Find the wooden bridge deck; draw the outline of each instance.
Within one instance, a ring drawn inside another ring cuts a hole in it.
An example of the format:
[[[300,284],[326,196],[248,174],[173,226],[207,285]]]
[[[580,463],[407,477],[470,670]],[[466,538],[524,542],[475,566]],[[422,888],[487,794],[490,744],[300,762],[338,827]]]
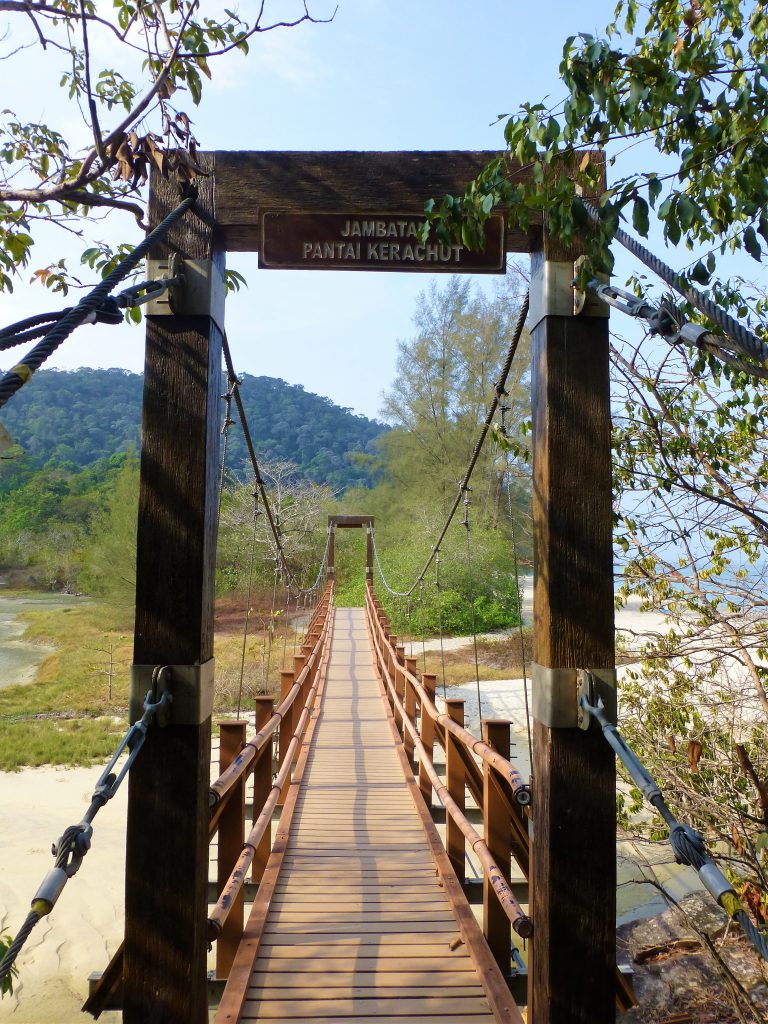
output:
[[[258,933],[247,927],[244,938],[259,950],[246,971],[234,971],[229,985],[247,984],[236,1003],[242,1009],[235,1019],[226,992],[216,1021],[265,1020],[375,1024],[383,1023],[486,1024],[507,1017],[493,1013],[477,969],[488,979],[495,965],[488,952],[488,965],[483,964],[484,941],[443,852],[433,826],[404,771],[404,753],[395,735],[375,669],[362,609],[337,609],[323,702],[303,771],[289,835],[278,857],[267,915],[262,907]]]

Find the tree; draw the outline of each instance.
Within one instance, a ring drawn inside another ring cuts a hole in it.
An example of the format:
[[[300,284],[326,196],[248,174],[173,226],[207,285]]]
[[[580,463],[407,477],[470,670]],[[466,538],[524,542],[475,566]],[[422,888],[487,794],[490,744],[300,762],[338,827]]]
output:
[[[263,460],[260,465],[274,519],[279,530],[290,571],[302,587],[311,586],[321,563],[326,536],[326,524],[324,517],[335,496],[329,487],[310,482],[300,475],[296,465],[286,460]],[[244,483],[236,482],[227,488],[222,500],[218,549],[218,575],[220,590],[246,589],[250,573],[250,551],[254,550],[254,578],[264,587],[274,584],[277,553],[267,520],[259,501],[254,500],[255,483],[251,472]]]
[[[125,460],[102,507],[92,518],[83,560],[85,565],[81,580],[83,587],[89,591],[105,596],[115,605],[132,610],[135,599],[136,543],[139,491],[139,459],[130,454]]]
[[[219,60],[237,52],[247,54],[255,35],[319,20],[310,13],[307,0],[293,8],[299,13],[272,20],[265,15],[265,3],[256,4],[256,20],[248,22],[234,10],[195,0],[117,0],[110,6],[87,0],[0,0],[0,11],[8,16],[2,59],[6,83],[12,80],[14,62],[28,61],[30,49],[41,48],[46,54],[39,67],[49,73],[48,88],[62,87],[70,102],[65,114],[68,123],[75,107],[79,108],[84,132],[82,139],[66,138],[63,125],[46,124],[6,109],[0,131],[0,289],[12,290],[14,277],[29,264],[37,221],[50,221],[85,238],[83,219],[103,210],[122,210],[142,224],[144,209],[142,192],[150,167],[184,184],[202,172],[196,160],[197,141],[192,134],[188,105],[198,106]],[[63,259],[34,271],[34,277],[55,290],[66,291],[73,278]],[[112,247],[100,242],[86,249],[82,260],[106,273],[125,246]],[[114,65],[100,68],[93,54],[107,50],[114,56]]]
[[[386,480],[408,491],[410,502],[441,514],[447,512],[469,462],[479,427],[485,417],[520,308],[522,284],[518,275],[510,275],[493,299],[472,291],[468,278],[453,277],[442,289],[433,283],[429,291],[420,294],[414,316],[415,336],[407,341],[399,341],[395,380],[383,396],[382,415],[396,428],[381,438],[379,445],[386,455]],[[483,519],[497,523],[506,470],[497,450],[490,444],[486,445],[472,480],[475,506]],[[506,422],[513,435],[529,415],[528,379],[530,368],[529,339],[525,335],[507,384],[508,395],[504,400]]]
[[[667,611],[670,628],[642,644],[642,663],[621,690],[623,726],[667,791],[677,811],[717,843],[758,922],[765,922],[768,903],[768,830],[765,741],[768,718],[768,631],[764,547],[768,534],[764,397],[754,378],[701,352],[614,335],[612,351],[616,394],[615,466],[617,542],[623,557],[622,599],[639,594],[644,608]],[[621,219],[630,217],[636,234],[660,232],[668,245],[685,247],[686,275],[766,337],[765,290],[729,275],[727,256],[742,250],[759,263],[768,245],[766,158],[768,151],[768,14],[763,3],[737,3],[726,0],[620,0],[603,38],[585,34],[567,39],[560,68],[567,98],[557,107],[530,102],[504,124],[507,153],[492,162],[461,198],[432,204],[431,215],[443,233],[462,227],[471,237],[497,201],[511,204],[510,219],[519,226],[545,207],[549,230],[571,241],[590,219],[580,195],[598,184],[596,165],[586,154],[596,148],[606,151],[612,179],[598,201],[599,223],[583,234],[590,259],[583,276],[613,266],[608,245]],[[622,148],[644,142],[656,151],[645,170],[635,155],[629,170],[621,159]],[[512,164],[528,167],[527,180],[511,180]],[[682,310],[690,319],[702,319],[683,303]]]
[[[472,234],[499,200],[510,204],[510,221],[516,226],[527,226],[532,211],[547,211],[548,230],[570,241],[589,221],[580,196],[583,189],[594,191],[600,167],[586,155],[595,148],[607,152],[612,181],[599,200],[600,224],[586,239],[596,269],[611,269],[612,259],[608,245],[621,218],[630,215],[635,231],[647,237],[652,212],[670,245],[712,246],[689,272],[692,279],[711,286],[718,300],[742,307],[746,296],[736,294],[730,282],[715,280],[716,255],[742,249],[759,262],[768,244],[768,183],[763,172],[768,152],[765,118],[768,114],[768,15],[762,2],[738,3],[724,0],[654,0],[643,6],[636,0],[620,0],[603,39],[586,33],[566,39],[559,73],[568,93],[562,104],[525,103],[518,114],[503,119],[507,151],[490,163],[462,198],[431,205],[431,215],[446,232],[455,223]],[[658,156],[645,171],[634,157],[627,171],[621,148],[644,142],[654,147]],[[765,304],[759,298],[747,308],[762,324]],[[521,165],[530,172],[524,179],[510,173]]]
[[[454,278],[419,295],[414,317],[415,335],[400,343],[395,380],[383,397],[382,412],[394,428],[380,438],[379,483],[370,492],[353,491],[338,511],[363,508],[377,519],[376,537],[383,571],[393,589],[409,589],[422,568],[456,498],[495,391],[520,309],[522,284],[518,274],[511,274],[492,298],[472,290],[466,279]],[[501,450],[489,438],[479,454],[462,516],[457,515],[440,546],[440,590],[436,587],[437,567],[407,601],[393,600],[381,587],[379,591],[398,632],[434,634],[440,629],[461,634],[500,628],[517,621],[518,596],[511,538],[510,510],[523,548],[528,548],[530,482],[526,462]],[[530,368],[529,339],[524,334],[508,377],[503,398],[505,428],[514,440],[529,417],[530,399],[527,385]],[[363,585],[362,560],[356,586],[347,587],[340,566],[337,576],[347,600],[359,600]]]

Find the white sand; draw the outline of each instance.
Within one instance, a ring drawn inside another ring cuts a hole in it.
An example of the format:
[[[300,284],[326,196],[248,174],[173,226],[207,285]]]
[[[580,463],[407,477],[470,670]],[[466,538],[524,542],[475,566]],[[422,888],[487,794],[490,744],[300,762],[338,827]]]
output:
[[[125,824],[127,789],[122,788],[114,799],[96,815],[93,844],[78,873],[68,883],[51,915],[38,923],[18,959],[19,975],[13,995],[0,1000],[0,1020],[9,1019],[18,1024],[68,1024],[92,1019],[79,1011],[87,994],[87,976],[94,970],[102,970],[122,939]],[[51,847],[67,826],[77,823],[89,804],[99,768],[56,769],[47,767],[12,773],[0,773],[0,833],[3,837],[0,856],[0,927],[15,935],[25,918],[37,889],[53,863]],[[102,1014],[101,1022],[118,1021],[118,1014]]]

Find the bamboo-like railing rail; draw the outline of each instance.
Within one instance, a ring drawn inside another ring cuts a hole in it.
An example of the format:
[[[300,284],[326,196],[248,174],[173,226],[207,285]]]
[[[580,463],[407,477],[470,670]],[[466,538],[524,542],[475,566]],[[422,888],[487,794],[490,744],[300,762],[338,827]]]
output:
[[[390,632],[387,618],[368,581],[366,596],[367,620],[378,670],[381,675],[397,726],[409,754],[418,753],[420,787],[431,805],[431,789],[437,793],[460,836],[458,851],[455,838],[447,836],[446,846],[462,883],[464,879],[464,841],[469,843],[483,869],[484,903],[484,933],[502,971],[506,974],[510,970],[511,928],[524,940],[534,934],[531,920],[514,897],[509,883],[512,827],[508,816],[506,828],[485,818],[483,837],[476,831],[464,815],[464,786],[479,797],[478,805],[484,812],[495,775],[502,791],[507,790],[510,812],[513,804],[520,812],[530,801],[530,788],[510,761],[488,743],[475,737],[449,714],[440,712],[432,699],[430,677],[426,677],[426,686],[415,676],[415,661],[404,659],[404,650]],[[433,741],[442,730],[442,744],[460,756],[459,771],[448,765],[446,784],[441,780],[433,764]],[[474,754],[481,759],[482,768],[476,763]],[[489,910],[490,901],[496,901],[496,906]],[[493,913],[498,907],[503,914]]]
[[[212,942],[218,939],[222,932],[235,898],[242,888],[246,875],[258,847],[270,826],[274,810],[278,803],[283,788],[290,777],[293,764],[309,722],[330,652],[329,640],[333,618],[333,612],[326,606],[326,614],[312,655],[289,693],[291,705],[307,684],[311,684],[305,699],[295,728],[287,744],[281,747],[282,763],[266,799],[259,809],[254,801],[254,823],[214,908],[208,918],[208,939]],[[257,737],[265,736],[256,752],[239,770],[239,776],[247,775],[251,765],[258,763],[258,758],[271,754],[267,742],[274,732],[274,727],[270,732],[265,726],[246,746],[252,746]],[[278,716],[282,729],[288,721],[289,697],[285,698],[268,725]],[[241,837],[244,824],[244,818],[241,825]],[[231,792],[231,782],[226,792]]]

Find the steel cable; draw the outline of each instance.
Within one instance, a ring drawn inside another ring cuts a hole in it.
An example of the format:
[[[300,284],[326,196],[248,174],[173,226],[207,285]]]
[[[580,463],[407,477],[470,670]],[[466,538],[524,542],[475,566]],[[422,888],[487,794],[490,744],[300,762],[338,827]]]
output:
[[[731,316],[723,309],[692,285],[643,245],[620,228],[617,228],[613,236],[630,252],[634,255],[666,283],[715,324],[720,327],[733,343],[733,347],[749,358],[764,364],[768,358],[768,345]],[[595,206],[583,198],[582,203],[590,216],[596,223],[600,221],[599,211]]]
[[[643,795],[662,817],[669,829],[669,842],[673,849],[677,863],[693,867],[699,875],[700,880],[710,894],[732,919],[738,921],[758,954],[768,961],[768,939],[752,922],[728,879],[706,851],[703,835],[691,826],[678,821],[666,802],[657,783],[614,725],[607,719],[602,699],[593,704],[583,695],[579,702],[582,709],[593,717],[601,728],[603,735],[624,766],[632,780]]]
[[[72,332],[101,307],[114,288],[131,273],[153,246],[162,239],[194,202],[191,196],[181,202],[154,230],[150,232],[116,268],[48,330],[42,341],[31,350],[22,361],[6,373],[0,380],[0,408],[31,378],[33,374],[69,336]]]
[[[318,586],[329,550],[329,538],[326,544],[325,553],[315,582],[311,588],[302,588],[298,580],[288,566],[278,526],[271,508],[265,484],[261,474],[247,418],[241,396],[239,386],[234,386],[233,395],[244,438],[254,474],[255,481],[267,519],[276,550],[276,558],[286,577],[286,584],[293,584],[301,595],[313,593]],[[222,346],[228,377],[238,381],[234,368],[227,336],[223,334]]]

